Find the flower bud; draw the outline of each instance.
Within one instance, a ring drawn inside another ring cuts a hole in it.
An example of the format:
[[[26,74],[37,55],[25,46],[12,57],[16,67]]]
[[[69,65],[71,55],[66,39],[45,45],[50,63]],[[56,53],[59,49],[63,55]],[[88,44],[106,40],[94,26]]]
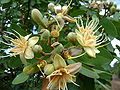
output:
[[[62,52],[64,48],[62,44],[58,44],[60,45],[56,46],[56,48],[54,48],[54,50],[52,52],[53,55],[58,54],[60,54]]]
[[[62,12],[62,8],[61,5],[56,5],[55,7],[54,5],[55,13],[57,13],[57,14]]]
[[[64,6],[63,5],[62,10],[67,12],[68,8],[68,6]]]
[[[73,44],[75,45],[77,40],[76,38],[76,34],[74,32],[70,32],[67,36],[67,40]]]
[[[64,24],[65,24],[63,19],[61,15],[63,14],[59,13],[60,14],[55,17],[58,21],[60,25],[60,29],[58,27],[58,30],[61,30],[64,26]]]
[[[49,3],[48,5],[48,9],[51,9],[49,10],[54,11],[54,6],[56,6],[52,3]]]
[[[24,66],[23,72],[29,74],[33,74],[39,71],[38,67],[35,65],[29,65],[25,67]]]
[[[41,45],[36,45],[33,47],[33,51],[36,53],[41,53],[42,52],[42,48]]]
[[[46,29],[45,30],[41,35],[41,40],[43,41],[47,41],[50,36],[50,31]]]
[[[111,0],[109,4],[110,6],[114,6],[112,5],[114,4]]]
[[[39,25],[46,26],[44,22],[43,21],[43,16],[39,10],[37,9],[33,9],[31,13],[31,16],[35,22]]]
[[[47,75],[51,74],[54,70],[54,68],[53,64],[47,64],[44,68],[44,73]]]
[[[116,9],[117,8],[113,5],[110,9],[111,14],[112,13],[115,13]]]
[[[65,59],[69,59],[78,57],[80,55],[82,55],[80,54],[84,51],[80,48],[78,47],[76,47],[72,46],[74,47],[69,47],[68,49],[63,51],[62,54],[62,55]]]
[[[55,30],[51,31],[51,35],[56,38],[57,37],[59,37],[59,32],[60,31]]]
[[[81,70],[82,64],[83,63],[77,62],[79,63],[69,64],[66,68],[70,73],[74,75],[75,74],[78,72],[79,72],[80,68]]]

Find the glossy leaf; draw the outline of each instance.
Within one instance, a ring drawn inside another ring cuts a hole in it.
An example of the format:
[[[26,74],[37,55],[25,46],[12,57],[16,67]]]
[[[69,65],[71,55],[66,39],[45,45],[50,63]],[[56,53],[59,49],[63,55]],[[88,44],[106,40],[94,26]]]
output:
[[[85,67],[82,67],[80,71],[80,73],[88,77],[93,78],[99,78],[99,75],[95,72],[94,71],[89,69]]]
[[[11,1],[9,0],[1,0],[2,5],[3,4],[8,3]]]
[[[20,26],[16,24],[12,24],[11,27],[13,30],[17,31],[20,35],[24,36],[28,34],[25,30],[23,30]]]
[[[29,75],[25,73],[20,73],[20,74],[16,76],[14,80],[13,79],[12,84],[19,84],[25,82],[29,77]]]
[[[100,23],[103,27],[104,28],[106,33],[111,36],[113,37],[117,37],[117,30],[115,26],[110,20],[106,18],[102,18],[100,21]]]

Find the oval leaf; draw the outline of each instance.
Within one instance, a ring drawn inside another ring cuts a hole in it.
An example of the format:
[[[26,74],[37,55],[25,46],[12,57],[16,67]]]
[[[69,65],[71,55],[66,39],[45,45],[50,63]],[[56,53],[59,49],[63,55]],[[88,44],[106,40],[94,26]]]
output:
[[[102,25],[105,30],[105,32],[109,35],[113,37],[117,37],[117,30],[115,26],[109,19],[105,18],[104,18],[100,20],[100,24]]]
[[[95,72],[91,70],[84,67],[82,67],[80,71],[80,73],[88,77],[93,78],[99,78],[99,75]]]
[[[25,82],[29,77],[29,75],[25,73],[20,73],[20,74],[16,76],[14,80],[13,79],[12,84],[19,84]]]

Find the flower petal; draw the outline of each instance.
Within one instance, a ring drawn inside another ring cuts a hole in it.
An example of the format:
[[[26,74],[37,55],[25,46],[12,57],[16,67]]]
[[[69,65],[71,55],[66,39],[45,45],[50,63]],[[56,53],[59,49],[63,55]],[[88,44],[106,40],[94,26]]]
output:
[[[25,52],[25,57],[26,59],[30,59],[34,58],[34,54],[31,47],[28,47]]]
[[[96,55],[96,51],[95,53],[96,50],[94,46],[94,48],[92,47],[93,48],[89,47],[84,47],[84,49],[86,52],[90,57],[94,57],[95,59]]]
[[[33,37],[31,37],[28,41],[28,46],[32,47],[33,46],[38,42],[39,38],[40,37],[35,36]]]
[[[20,58],[23,64],[27,64],[27,62],[25,58],[24,54],[20,54]]]
[[[32,34],[28,34],[30,35],[27,35],[24,37],[27,41],[28,39]]]
[[[71,74],[73,75],[77,73],[77,71],[78,73],[82,66],[82,63],[78,62],[79,63],[71,64],[65,67],[70,73]]]
[[[66,66],[66,63],[64,59],[58,54],[56,54],[54,58],[53,65],[54,63],[55,69],[58,69]]]

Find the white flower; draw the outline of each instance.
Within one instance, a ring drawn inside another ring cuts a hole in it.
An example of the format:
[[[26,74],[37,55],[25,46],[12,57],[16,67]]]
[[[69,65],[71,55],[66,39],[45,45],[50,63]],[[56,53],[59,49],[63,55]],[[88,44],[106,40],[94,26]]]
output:
[[[101,40],[100,37],[102,37],[102,33],[103,33],[102,31],[99,35],[95,35],[102,26],[101,26],[97,28],[97,27],[99,23],[99,22],[98,18],[94,18],[89,22],[87,22],[85,27],[84,27],[82,19],[80,17],[81,23],[82,26],[80,26],[76,21],[77,26],[79,30],[77,30],[75,31],[77,35],[77,41],[80,43],[81,47],[82,45],[87,54],[91,57],[96,57],[96,53],[97,53],[101,52],[97,49],[97,46],[106,41],[106,37],[105,39],[102,38]]]

